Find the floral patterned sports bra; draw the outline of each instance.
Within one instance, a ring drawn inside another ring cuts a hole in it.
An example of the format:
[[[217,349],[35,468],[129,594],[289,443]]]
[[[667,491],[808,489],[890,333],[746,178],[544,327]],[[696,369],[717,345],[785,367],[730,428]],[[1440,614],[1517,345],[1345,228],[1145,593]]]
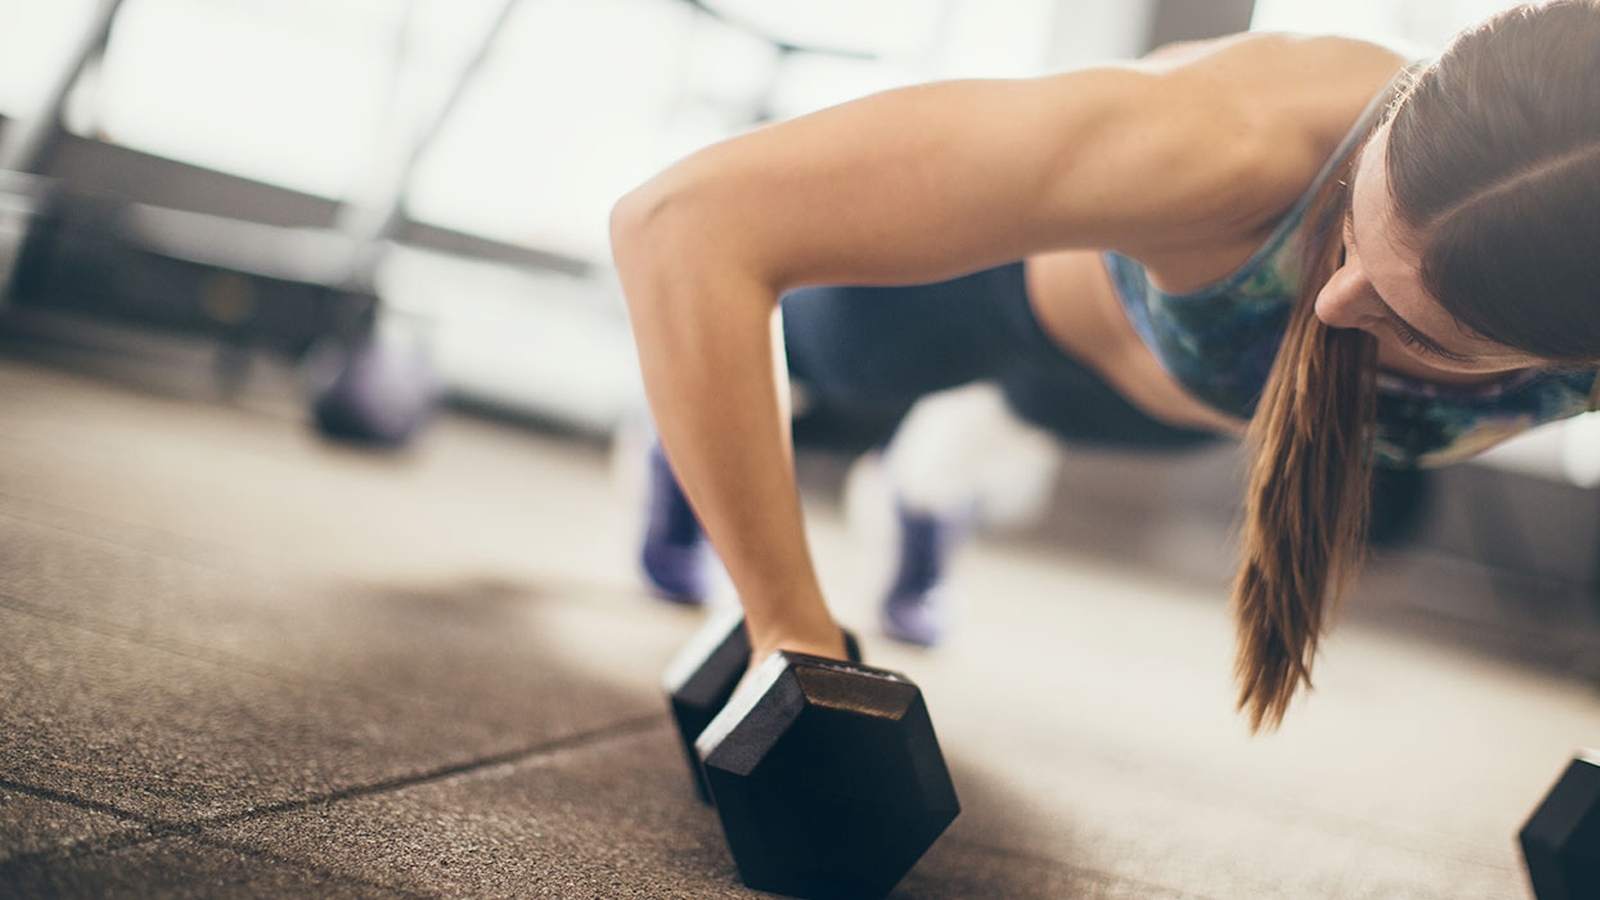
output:
[[[1135,329],[1157,358],[1193,395],[1222,412],[1245,419],[1252,414],[1281,343],[1300,282],[1303,250],[1310,230],[1306,216],[1316,192],[1368,132],[1381,106],[1382,96],[1362,115],[1314,180],[1260,248],[1236,271],[1212,285],[1182,294],[1170,294],[1155,287],[1142,263],[1109,250],[1102,255],[1118,296]],[[1377,426],[1374,438],[1374,461],[1387,466],[1431,466],[1461,461],[1531,427],[1585,412],[1598,379],[1594,371],[1524,370],[1492,383],[1467,386],[1437,385],[1382,372],[1378,376]]]

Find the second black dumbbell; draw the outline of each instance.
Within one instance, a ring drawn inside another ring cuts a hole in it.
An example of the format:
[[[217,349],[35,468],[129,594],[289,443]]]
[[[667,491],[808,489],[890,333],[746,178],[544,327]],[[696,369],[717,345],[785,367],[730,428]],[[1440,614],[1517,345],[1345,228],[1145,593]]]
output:
[[[1575,757],[1521,829],[1519,839],[1531,885],[1538,900],[1589,900],[1600,897],[1600,752],[1590,750]]]

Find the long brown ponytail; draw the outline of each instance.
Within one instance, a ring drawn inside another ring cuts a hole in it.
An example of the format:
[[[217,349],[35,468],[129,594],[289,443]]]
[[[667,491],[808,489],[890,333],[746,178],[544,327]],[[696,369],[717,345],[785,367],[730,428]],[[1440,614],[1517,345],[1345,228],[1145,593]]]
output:
[[[1586,92],[1569,88],[1600,80],[1600,1],[1553,0],[1511,8],[1460,34],[1433,64],[1402,76],[1392,105],[1385,165],[1396,216],[1415,240],[1424,284],[1448,313],[1471,332],[1552,362],[1593,366],[1600,360],[1600,256],[1594,249],[1600,218],[1600,109]],[[1330,178],[1317,202],[1316,221],[1326,232],[1309,254],[1299,301],[1250,429],[1252,457],[1234,608],[1239,634],[1239,702],[1255,729],[1277,727],[1299,687],[1308,686],[1324,620],[1360,558],[1370,482],[1368,439],[1374,412],[1374,342],[1358,331],[1329,331],[1314,317],[1313,300],[1338,261],[1340,242],[1334,229],[1348,207],[1348,193]]]
[[[1247,437],[1251,458],[1241,539],[1241,563],[1234,583],[1233,612],[1239,634],[1235,674],[1240,684],[1239,707],[1248,714],[1253,732],[1278,726],[1300,686],[1310,688],[1312,667],[1323,625],[1345,582],[1361,562],[1371,478],[1368,443],[1374,412],[1375,342],[1362,331],[1328,328],[1314,315],[1314,297],[1340,262],[1339,228],[1349,201],[1344,179],[1329,178],[1311,205],[1312,236],[1296,307]]]

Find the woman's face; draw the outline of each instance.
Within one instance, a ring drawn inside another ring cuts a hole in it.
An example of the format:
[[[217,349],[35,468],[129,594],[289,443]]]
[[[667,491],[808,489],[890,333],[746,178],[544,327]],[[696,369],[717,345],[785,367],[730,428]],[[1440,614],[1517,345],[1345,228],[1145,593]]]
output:
[[[1393,213],[1384,156],[1389,130],[1384,126],[1362,149],[1356,161],[1349,214],[1343,226],[1343,261],[1315,300],[1315,313],[1328,327],[1358,328],[1372,334],[1378,341],[1380,366],[1410,374],[1477,375],[1500,373],[1540,365],[1541,359],[1483,338],[1456,321],[1422,284],[1419,256],[1405,242],[1405,227]]]

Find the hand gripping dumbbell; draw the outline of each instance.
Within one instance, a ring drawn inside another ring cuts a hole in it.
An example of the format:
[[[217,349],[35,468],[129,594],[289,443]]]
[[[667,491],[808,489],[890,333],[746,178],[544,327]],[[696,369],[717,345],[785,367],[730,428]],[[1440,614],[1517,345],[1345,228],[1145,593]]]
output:
[[[1519,837],[1532,887],[1538,900],[1589,900],[1600,897],[1600,754],[1589,753],[1575,757],[1519,832]]]
[[[749,666],[751,650],[742,612],[736,607],[730,607],[712,616],[682,649],[669,666],[663,679],[671,710],[696,789],[702,801],[710,804],[711,800],[695,741],[726,704]],[[852,632],[843,630],[848,659],[859,663],[862,657],[858,641]]]
[[[803,898],[882,898],[894,887],[959,813],[959,805],[919,688],[903,675],[864,665],[787,652],[775,653],[740,687],[751,654],[742,616],[732,613],[715,618],[691,640],[666,672],[666,688],[699,791],[715,805],[741,878],[749,888]],[[860,660],[856,642],[845,633],[851,659]]]

